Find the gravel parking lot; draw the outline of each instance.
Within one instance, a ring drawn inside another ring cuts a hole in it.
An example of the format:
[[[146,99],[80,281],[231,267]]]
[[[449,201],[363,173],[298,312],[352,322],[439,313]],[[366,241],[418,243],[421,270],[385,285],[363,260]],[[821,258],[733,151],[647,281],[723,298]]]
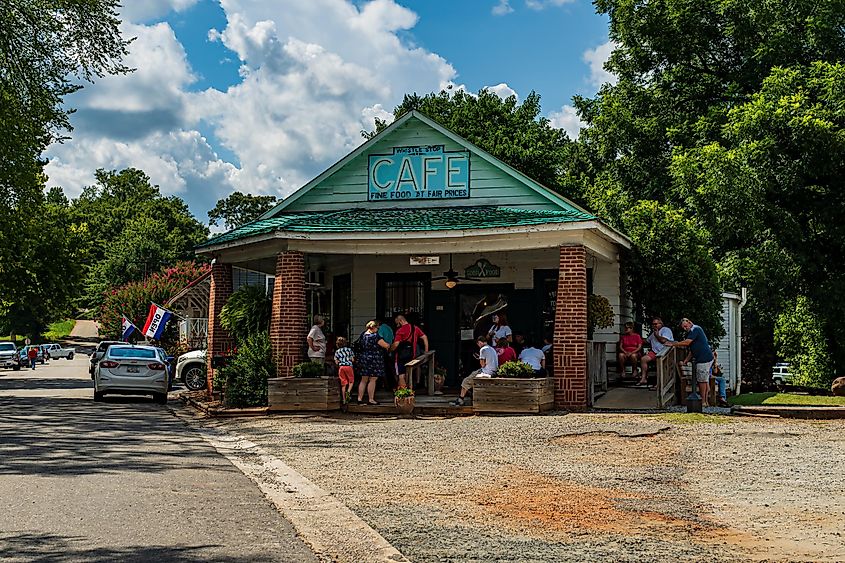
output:
[[[413,561],[576,561],[601,558],[615,561],[736,560],[845,560],[845,423],[704,416],[691,420],[685,415],[570,414],[527,417],[491,417],[399,419],[346,416],[289,416],[202,422],[254,441],[342,501]]]

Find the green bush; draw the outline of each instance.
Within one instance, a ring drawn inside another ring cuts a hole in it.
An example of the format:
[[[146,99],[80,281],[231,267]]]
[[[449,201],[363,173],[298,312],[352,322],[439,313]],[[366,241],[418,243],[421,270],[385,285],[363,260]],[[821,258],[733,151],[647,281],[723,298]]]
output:
[[[599,295],[592,294],[588,295],[587,308],[588,326],[593,330],[597,328],[607,328],[613,325],[614,321],[614,314],[609,301],[606,297]]]
[[[510,361],[503,364],[498,368],[497,377],[512,378],[530,378],[534,377],[534,370],[529,364],[519,361]]]
[[[294,366],[292,371],[295,377],[312,378],[320,377],[325,375],[325,370],[324,365],[316,362],[308,361]]]
[[[818,312],[821,307],[812,303],[807,297],[800,296],[793,302],[787,303],[783,311],[776,319],[774,335],[775,346],[780,356],[790,363],[790,368],[795,384],[808,387],[828,389],[835,376],[835,367],[832,361],[828,341],[829,330]]]
[[[246,341],[253,334],[268,331],[271,312],[271,300],[268,296],[265,288],[261,287],[248,285],[241,288],[230,296],[220,312],[220,324],[239,344]]]
[[[260,332],[247,337],[227,366],[216,371],[219,376],[214,383],[216,388],[220,383],[224,392],[224,403],[230,407],[246,407],[263,406],[267,404],[267,379],[275,376],[275,366],[273,361],[269,334],[265,332]]]

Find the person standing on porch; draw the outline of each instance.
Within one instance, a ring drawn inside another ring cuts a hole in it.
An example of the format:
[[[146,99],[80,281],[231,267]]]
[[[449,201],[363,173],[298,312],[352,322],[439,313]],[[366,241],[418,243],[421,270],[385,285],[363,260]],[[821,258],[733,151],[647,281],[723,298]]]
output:
[[[503,338],[512,343],[512,330],[508,324],[506,313],[500,313],[498,314],[494,314],[492,318],[493,325],[488,332],[488,339],[491,344],[495,346]]]
[[[334,354],[334,360],[338,368],[338,375],[341,386],[343,404],[347,403],[353,389],[355,377],[353,366],[355,359],[353,350],[348,345],[348,340],[343,337],[338,337],[336,341],[336,350]]]
[[[400,314],[395,317],[397,328],[395,333],[394,340],[389,349],[390,352],[395,352],[395,367],[399,380],[399,388],[406,387],[405,375],[406,369],[405,365],[412,360],[416,358],[419,351],[419,341],[423,343],[425,353],[429,353],[429,342],[427,337],[423,331],[417,326],[409,323],[404,315]]]
[[[652,331],[647,340],[650,349],[649,352],[643,355],[640,361],[641,366],[641,378],[639,382],[640,385],[647,384],[648,364],[654,361],[666,346],[668,342],[674,341],[674,335],[669,327],[664,326],[662,319],[659,317],[654,317],[651,323]]]
[[[324,319],[318,315],[314,315],[313,320],[314,324],[307,336],[308,354],[309,360],[315,362],[322,364],[325,362],[326,348],[326,338],[322,330],[324,323]]]
[[[688,347],[696,363],[695,368],[695,375],[702,401],[702,406],[708,406],[709,388],[709,381],[711,373],[711,368],[714,358],[712,351],[705,333],[701,327],[695,324],[687,318],[683,318],[681,324],[682,328],[686,331],[686,339],[676,342],[664,342],[667,346],[684,347]]]
[[[375,399],[375,389],[378,378],[385,376],[385,367],[382,350],[388,350],[390,345],[378,335],[378,323],[374,321],[369,321],[366,326],[366,330],[361,337],[361,351],[357,361],[361,377],[358,389],[358,404],[363,404],[365,389],[368,395],[368,404],[373,405],[379,404]]]
[[[453,406],[463,406],[466,394],[474,387],[474,380],[477,378],[489,378],[495,375],[498,369],[498,358],[495,350],[487,343],[487,335],[479,335],[476,339],[476,343],[480,349],[478,358],[480,364],[480,368],[469,375],[462,381],[460,395],[456,400],[449,404]]]

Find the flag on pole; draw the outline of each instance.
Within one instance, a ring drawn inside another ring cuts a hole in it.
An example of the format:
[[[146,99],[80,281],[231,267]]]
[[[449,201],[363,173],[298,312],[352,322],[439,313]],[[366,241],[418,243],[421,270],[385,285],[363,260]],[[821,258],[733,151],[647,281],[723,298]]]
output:
[[[165,328],[166,324],[172,315],[172,313],[156,304],[152,302],[146,322],[143,328],[143,335],[154,340],[160,340]]]
[[[137,327],[124,315],[122,315],[122,335],[121,339],[124,341],[128,341],[129,338],[132,333],[138,331]]]

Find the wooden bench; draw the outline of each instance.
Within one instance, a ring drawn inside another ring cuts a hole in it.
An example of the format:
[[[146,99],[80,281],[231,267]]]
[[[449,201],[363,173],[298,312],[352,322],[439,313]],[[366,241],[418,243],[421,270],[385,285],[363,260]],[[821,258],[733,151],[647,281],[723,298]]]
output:
[[[412,360],[406,363],[406,370],[405,377],[407,386],[413,390],[416,382],[418,384],[422,378],[423,368],[427,366],[427,387],[429,395],[433,395],[435,387],[434,379],[435,371],[435,351],[431,350],[424,353]]]

